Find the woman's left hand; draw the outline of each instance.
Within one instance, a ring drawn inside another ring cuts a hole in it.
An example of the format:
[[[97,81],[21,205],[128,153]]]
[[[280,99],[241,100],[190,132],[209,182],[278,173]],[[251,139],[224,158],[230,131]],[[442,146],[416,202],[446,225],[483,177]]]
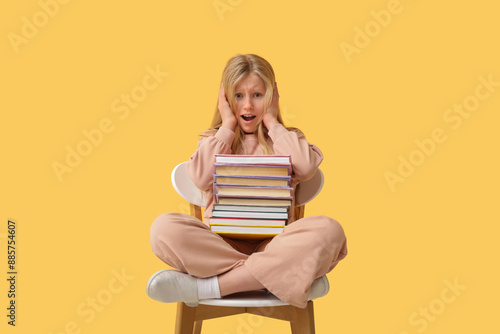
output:
[[[273,91],[273,96],[269,107],[266,113],[264,114],[263,119],[264,124],[269,131],[275,124],[279,123],[277,119],[279,108],[279,95],[277,87],[277,83],[275,83]]]

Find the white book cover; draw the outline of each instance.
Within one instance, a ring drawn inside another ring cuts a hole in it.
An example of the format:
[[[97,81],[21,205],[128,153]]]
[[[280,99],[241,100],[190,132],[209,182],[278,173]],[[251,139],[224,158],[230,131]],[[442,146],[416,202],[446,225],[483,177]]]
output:
[[[239,164],[237,163],[260,164],[290,164],[290,156],[272,155],[216,155],[216,163],[234,163]]]

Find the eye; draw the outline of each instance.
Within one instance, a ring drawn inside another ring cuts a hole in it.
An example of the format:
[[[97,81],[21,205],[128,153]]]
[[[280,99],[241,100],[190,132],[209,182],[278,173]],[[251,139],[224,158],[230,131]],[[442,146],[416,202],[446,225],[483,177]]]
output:
[[[264,94],[258,93],[254,93],[254,97],[262,97],[263,95]]]
[[[244,96],[240,93],[236,93],[235,96],[236,98],[240,98]]]

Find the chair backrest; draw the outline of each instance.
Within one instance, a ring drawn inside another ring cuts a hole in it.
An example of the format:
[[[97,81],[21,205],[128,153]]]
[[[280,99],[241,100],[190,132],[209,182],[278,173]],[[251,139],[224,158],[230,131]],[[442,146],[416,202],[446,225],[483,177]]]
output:
[[[171,180],[174,188],[181,197],[190,203],[200,207],[205,207],[207,202],[205,195],[205,193],[196,187],[188,175],[186,170],[187,162],[182,162],[173,169],[171,176]],[[321,170],[319,168],[315,175],[309,180],[301,182],[297,187],[295,197],[295,206],[303,206],[317,196],[323,187],[324,181],[324,176]]]

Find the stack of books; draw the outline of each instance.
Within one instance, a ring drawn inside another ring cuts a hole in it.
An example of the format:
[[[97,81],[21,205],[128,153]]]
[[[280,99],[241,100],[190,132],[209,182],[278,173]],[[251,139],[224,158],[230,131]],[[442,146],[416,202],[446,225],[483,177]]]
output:
[[[268,155],[264,156],[246,155],[216,155],[216,161],[214,165],[214,193],[215,199],[212,214],[209,220],[212,231],[226,237],[240,239],[262,239],[269,238],[281,233],[288,220],[290,208],[292,202],[293,190],[290,186],[291,172],[291,165],[290,156]]]

